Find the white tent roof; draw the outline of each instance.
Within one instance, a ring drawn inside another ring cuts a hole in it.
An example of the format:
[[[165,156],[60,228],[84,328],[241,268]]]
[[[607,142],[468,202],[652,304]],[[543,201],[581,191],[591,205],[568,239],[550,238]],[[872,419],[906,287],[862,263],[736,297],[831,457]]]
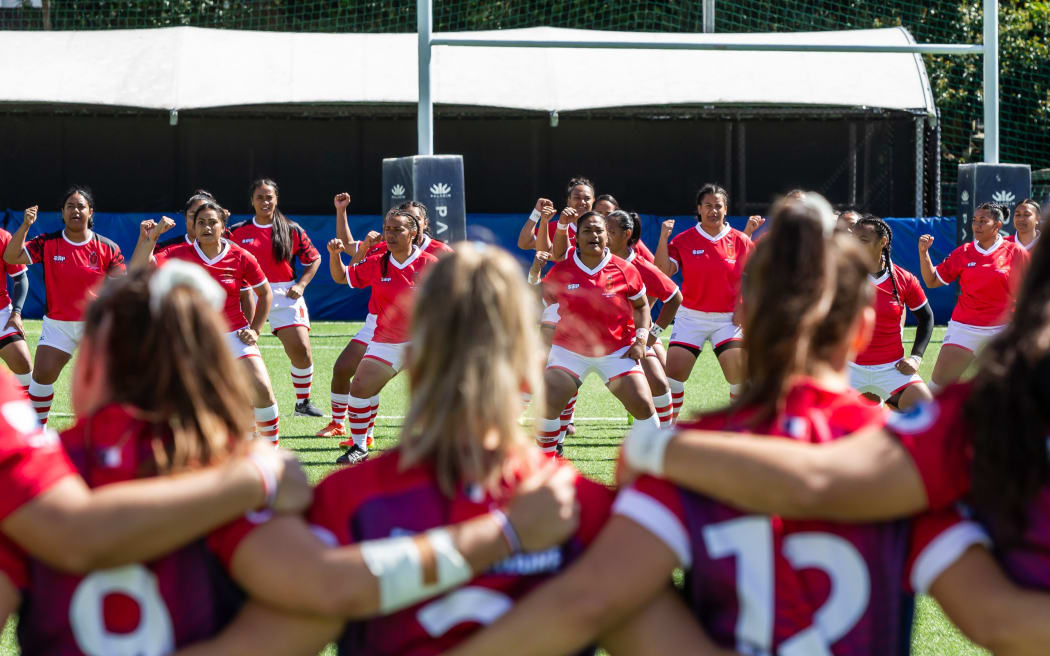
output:
[[[171,110],[260,105],[416,103],[417,97],[416,38],[414,34],[333,34],[256,32],[179,27],[144,30],[35,32],[0,31],[0,103],[60,103]],[[532,111],[564,111],[643,106],[746,105],[832,107],[868,107],[934,113],[934,102],[921,57],[915,54],[766,52],[435,46],[433,53],[433,98],[439,104],[503,108]],[[711,41],[903,45],[914,42],[904,28],[832,32],[740,34],[652,34],[540,28],[470,33],[479,38],[584,40]]]

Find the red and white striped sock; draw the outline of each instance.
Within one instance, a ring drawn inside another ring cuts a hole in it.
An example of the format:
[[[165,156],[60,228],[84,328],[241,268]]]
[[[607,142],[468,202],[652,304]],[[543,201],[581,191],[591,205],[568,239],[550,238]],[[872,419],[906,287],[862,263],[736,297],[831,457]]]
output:
[[[254,409],[255,419],[258,433],[261,437],[270,441],[276,444],[278,442],[279,422],[279,417],[278,406],[276,404],[266,407]]]
[[[653,400],[659,422],[661,428],[671,427],[673,414],[672,407],[671,393],[668,392],[662,395],[653,397]]]
[[[301,402],[310,398],[312,380],[314,369],[312,363],[309,367],[301,369],[291,366],[290,372],[293,388],[295,392],[297,402]]]
[[[28,396],[36,412],[38,420],[41,425],[46,425],[53,399],[53,385],[38,383],[35,379],[31,379],[28,388]]]
[[[347,411],[347,406],[349,398],[349,394],[338,394],[333,392],[331,395],[332,421],[341,426],[344,425]]]
[[[670,390],[672,413],[672,425],[677,423],[679,415],[684,404],[685,382],[668,378],[668,385]]]
[[[31,384],[32,378],[32,371],[24,374],[14,374],[14,375],[18,382],[19,386],[28,397],[29,388]]]
[[[355,445],[367,451],[367,434],[372,412],[370,399],[349,396],[347,412],[347,422],[350,434]]]
[[[378,416],[379,402],[379,396],[377,395],[369,398],[370,408],[370,413],[367,434],[368,439],[374,437],[374,428],[377,416]]]
[[[562,431],[560,418],[551,419],[543,418],[536,419],[537,437],[537,443],[543,452],[553,457],[555,455],[559,437]]]
[[[573,395],[562,412],[559,419],[561,432],[560,433],[558,441],[560,443],[564,441],[568,425],[572,422],[574,414],[578,393]]]

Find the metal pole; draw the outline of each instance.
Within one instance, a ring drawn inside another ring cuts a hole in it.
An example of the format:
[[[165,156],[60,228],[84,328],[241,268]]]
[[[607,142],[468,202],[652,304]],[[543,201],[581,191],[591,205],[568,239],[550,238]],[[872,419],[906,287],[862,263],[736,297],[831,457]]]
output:
[[[716,0],[703,0],[702,11],[702,29],[704,33],[713,33],[715,30],[715,4]]]
[[[984,0],[983,24],[984,57],[983,55],[984,71],[983,81],[984,89],[984,163],[999,163],[999,67],[998,22],[998,0]]]
[[[433,155],[433,107],[431,95],[431,41],[432,29],[431,6],[432,0],[417,0],[418,73],[418,94],[417,127],[418,155]]]
[[[614,41],[592,40],[580,41],[485,38],[447,35],[430,39],[431,46],[492,47],[616,49],[690,50],[711,51],[776,52],[805,52],[906,53],[961,55],[979,55],[985,52],[985,46],[976,44],[905,44],[895,45],[772,43],[744,42],[653,41],[631,40]]]
[[[925,119],[921,117],[916,117],[914,127],[914,160],[915,171],[914,218],[922,218],[924,214],[924,128],[923,124]]]

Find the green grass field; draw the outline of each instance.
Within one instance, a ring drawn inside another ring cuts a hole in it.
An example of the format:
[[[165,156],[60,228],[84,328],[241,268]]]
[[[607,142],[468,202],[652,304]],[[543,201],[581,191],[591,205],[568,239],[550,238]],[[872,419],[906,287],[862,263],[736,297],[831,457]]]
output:
[[[600,481],[611,482],[619,444],[627,428],[626,412],[592,375],[584,384],[577,405],[577,435],[566,440],[565,453],[582,472]],[[296,452],[313,481],[318,481],[336,467],[334,460],[341,452],[334,439],[315,438],[314,433],[326,424],[328,420],[291,418],[294,398],[288,372],[288,361],[277,338],[267,335],[262,338],[261,346],[275,389],[282,415],[280,437],[281,445]],[[921,597],[917,605],[912,654],[924,656],[968,656],[986,653],[966,640],[944,616],[934,600]],[[328,393],[332,364],[360,324],[337,322],[318,322],[313,326],[312,341],[315,363],[313,402],[325,411],[329,410]],[[687,386],[686,404],[689,409],[712,408],[724,404],[728,397],[728,388],[712,353],[708,349],[701,356]],[[380,450],[391,448],[396,442],[406,405],[407,391],[404,378],[399,376],[383,391],[376,429],[376,447]],[[61,429],[71,424],[67,368],[56,385],[51,427]],[[928,380],[945,329],[938,328],[923,363],[921,374]],[[13,656],[19,653],[11,620],[0,640],[0,656]],[[30,345],[34,349],[40,330],[40,321],[26,321]],[[906,340],[912,339],[913,329],[908,329]],[[325,652],[335,654],[331,648]]]

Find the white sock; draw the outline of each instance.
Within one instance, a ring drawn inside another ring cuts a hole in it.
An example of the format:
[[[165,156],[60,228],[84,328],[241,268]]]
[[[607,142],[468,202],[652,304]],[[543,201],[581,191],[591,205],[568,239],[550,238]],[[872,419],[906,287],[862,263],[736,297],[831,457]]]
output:
[[[32,372],[22,374],[14,374],[15,377],[23,391],[27,393],[31,384],[32,378]]]
[[[677,423],[678,418],[684,403],[685,382],[670,378],[667,379],[671,397],[672,413],[672,424]]]
[[[742,389],[743,385],[741,384],[729,384],[729,395],[730,401],[735,401],[739,395]]]
[[[634,423],[636,425],[647,425],[651,426],[653,430],[657,430],[661,428],[660,423],[658,417],[655,413],[645,418],[635,418]]]
[[[279,415],[278,406],[275,404],[270,406],[261,408],[255,408],[254,412],[258,435],[275,443],[278,441],[279,424]]]
[[[555,453],[559,436],[562,432],[561,423],[559,418],[550,419],[544,418],[540,418],[536,420],[537,437],[537,442],[543,452],[550,454]]]
[[[370,399],[349,396],[348,400],[347,417],[347,422],[354,444],[362,449],[367,451],[367,438],[368,426],[372,411]]]
[[[48,418],[54,395],[53,391],[54,387],[50,384],[45,385],[37,382],[35,379],[31,379],[29,385],[28,394],[31,402],[36,412],[38,420],[42,425],[46,425]]]
[[[670,390],[662,395],[653,397],[654,404],[659,423],[661,428],[670,427],[672,420],[672,404]]]
[[[349,399],[349,394],[341,394],[331,393],[332,420],[340,426],[344,425],[347,410],[347,406]]]
[[[309,367],[301,369],[291,366],[290,371],[294,391],[295,391],[297,403],[306,400],[310,398],[312,380],[314,369],[312,363]]]

